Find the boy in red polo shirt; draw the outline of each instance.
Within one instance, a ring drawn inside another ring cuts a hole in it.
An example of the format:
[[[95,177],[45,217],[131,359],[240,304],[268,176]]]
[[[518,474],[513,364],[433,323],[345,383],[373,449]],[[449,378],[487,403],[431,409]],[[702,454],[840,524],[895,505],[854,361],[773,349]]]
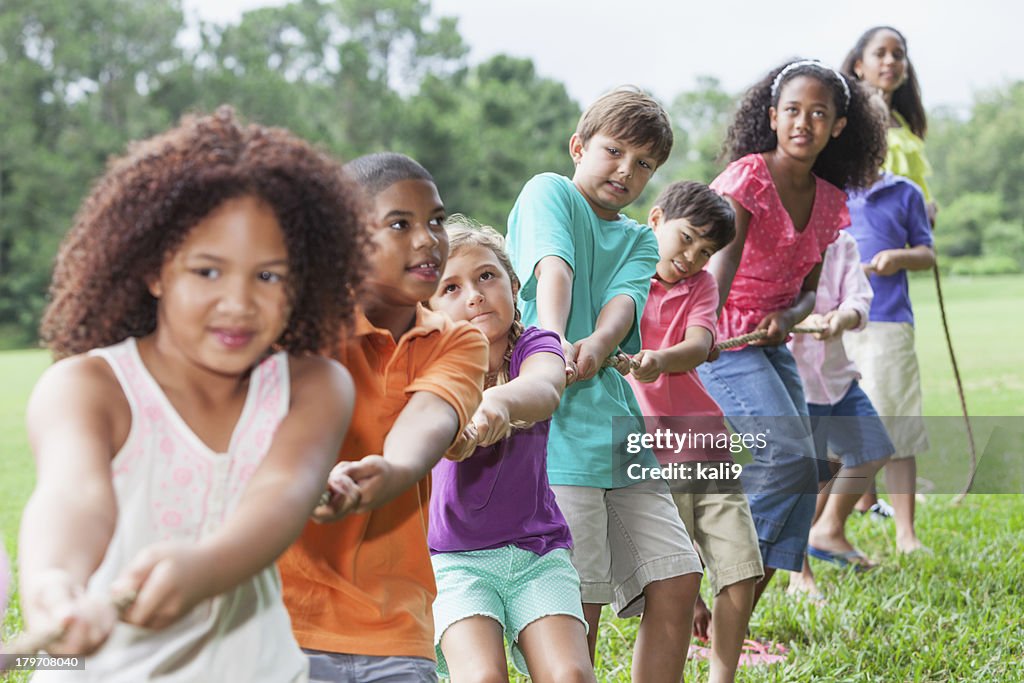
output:
[[[704,269],[712,254],[727,245],[735,235],[734,212],[724,199],[700,182],[676,182],[665,189],[650,212],[648,222],[658,239],[659,259],[641,320],[641,334],[645,347],[634,358],[641,364],[628,379],[643,411],[650,433],[662,427],[685,438],[694,434],[713,436],[684,446],[654,451],[660,463],[732,463],[729,445],[731,441],[721,409],[706,391],[695,369],[707,359],[714,343],[719,296],[715,278]],[[727,493],[674,485],[672,494],[681,518],[706,564],[714,596],[710,681],[733,681],[753,604],[754,584],[764,574],[758,541],[746,497],[738,487]],[[699,614],[708,614],[700,601],[695,614],[695,633],[707,636],[706,624],[700,624]]]

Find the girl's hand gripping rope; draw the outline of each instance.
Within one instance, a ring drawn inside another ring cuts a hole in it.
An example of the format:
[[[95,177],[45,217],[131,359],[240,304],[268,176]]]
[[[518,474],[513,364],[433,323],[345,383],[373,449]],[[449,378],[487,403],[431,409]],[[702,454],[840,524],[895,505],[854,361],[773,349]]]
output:
[[[216,591],[212,585],[211,558],[202,543],[167,541],[153,544],[140,551],[128,566],[112,584],[111,589],[114,595],[136,595],[135,599],[122,611],[122,621],[145,628],[161,629],[174,622]]]
[[[137,599],[134,591],[113,592],[109,598],[103,599],[87,595],[83,587],[75,584],[67,572],[59,569],[51,569],[33,581],[32,588],[23,594],[23,608],[30,627],[0,650],[0,674],[13,666],[15,656],[31,655],[44,651],[51,655],[89,655],[104,644],[112,631],[117,620]]]
[[[478,438],[476,428],[474,423],[470,422],[465,428],[456,441],[444,455],[446,459],[456,462],[460,462],[470,457],[475,450],[478,444]]]

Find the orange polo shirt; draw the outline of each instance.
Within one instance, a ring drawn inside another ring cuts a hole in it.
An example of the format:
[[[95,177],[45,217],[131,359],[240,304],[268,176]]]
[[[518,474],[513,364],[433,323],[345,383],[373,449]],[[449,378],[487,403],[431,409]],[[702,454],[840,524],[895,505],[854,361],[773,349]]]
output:
[[[427,544],[427,521],[430,485],[428,476],[388,504],[369,513],[352,515],[330,524],[307,523],[302,535],[277,562],[283,581],[283,598],[290,614],[295,637],[303,648],[336,653],[434,658],[432,606],[436,590]],[[445,316],[419,306],[414,327],[395,342],[389,331],[376,328],[357,310],[355,333],[342,342],[338,358],[351,373],[356,389],[355,411],[338,460],[358,460],[369,454],[382,454],[385,437],[414,392],[426,391],[441,397],[457,412],[460,433],[480,402],[488,355],[488,342],[481,332],[466,322],[454,323]]]

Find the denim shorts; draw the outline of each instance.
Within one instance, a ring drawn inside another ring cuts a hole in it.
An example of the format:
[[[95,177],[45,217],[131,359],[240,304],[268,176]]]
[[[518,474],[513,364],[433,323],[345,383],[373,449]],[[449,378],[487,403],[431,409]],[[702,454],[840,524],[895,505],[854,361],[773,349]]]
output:
[[[892,455],[895,449],[882,422],[868,397],[855,380],[841,400],[834,405],[822,404],[808,404],[817,459],[819,481],[828,481],[833,477],[827,462],[829,450],[838,456],[844,467],[855,467],[872,461],[884,459]]]
[[[485,616],[493,619],[501,625],[510,647],[514,667],[524,675],[529,675],[525,658],[518,645],[519,634],[530,624],[546,616],[565,615],[577,618],[587,628],[582,609],[579,577],[570,560],[569,551],[564,548],[557,548],[541,555],[510,545],[501,548],[475,551],[439,553],[431,556],[438,592],[433,606],[438,675],[449,677],[447,663],[440,646],[442,635],[454,623],[473,616]]]
[[[806,402],[796,364],[790,351],[783,345],[774,347],[747,347],[734,351],[724,351],[716,361],[699,365],[698,373],[707,390],[721,407],[731,428],[737,433],[766,435],[764,448],[756,445],[750,449],[754,461],[745,466],[741,480],[747,493],[765,567],[800,572],[815,508],[817,488],[817,471]]]
[[[310,683],[436,683],[435,663],[429,659],[419,657],[397,656],[376,656],[327,652],[304,649],[310,661]]]

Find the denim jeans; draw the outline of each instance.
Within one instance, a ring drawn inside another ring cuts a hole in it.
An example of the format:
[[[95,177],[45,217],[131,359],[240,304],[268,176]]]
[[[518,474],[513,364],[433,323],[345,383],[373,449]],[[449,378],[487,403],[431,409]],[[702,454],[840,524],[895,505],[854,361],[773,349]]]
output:
[[[437,679],[435,661],[425,658],[401,656],[376,656],[335,653],[304,649],[310,661],[310,683],[436,683]]]
[[[814,445],[812,440],[807,407],[795,361],[787,347],[748,347],[735,351],[724,351],[716,361],[699,366],[698,373],[707,390],[721,407],[732,429],[737,433],[762,436],[763,440],[750,449],[754,461],[744,467],[742,480],[749,502],[765,566],[792,571],[800,571],[814,514],[817,485]]]

